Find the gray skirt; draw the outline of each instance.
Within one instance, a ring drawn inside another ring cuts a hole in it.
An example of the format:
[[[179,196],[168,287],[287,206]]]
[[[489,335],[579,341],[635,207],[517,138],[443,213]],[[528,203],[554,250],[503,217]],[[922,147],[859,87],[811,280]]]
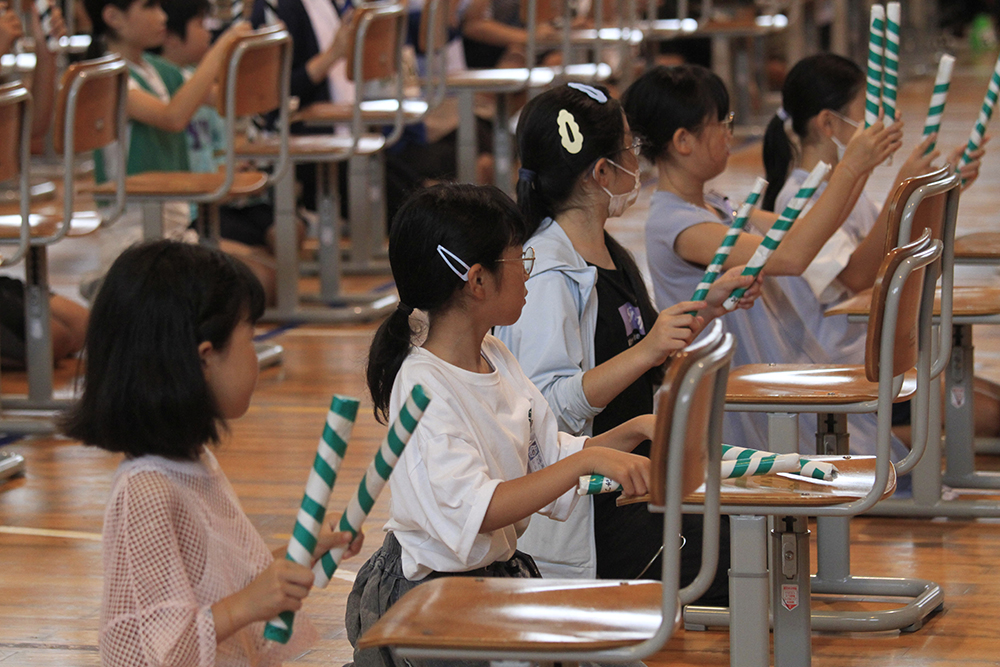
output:
[[[407,592],[425,581],[442,576],[460,576],[522,578],[541,578],[532,557],[517,550],[508,561],[499,561],[478,569],[464,572],[433,572],[424,579],[417,581],[408,580],[402,573],[401,547],[391,531],[386,536],[382,546],[362,567],[358,573],[347,601],[345,622],[347,634],[352,646],[356,646],[358,639],[398,600]],[[389,649],[371,649],[359,650],[354,648],[354,667],[408,667],[417,663],[397,658]],[[452,667],[459,665],[486,666],[486,662],[443,661],[418,661],[423,666],[445,665]]]

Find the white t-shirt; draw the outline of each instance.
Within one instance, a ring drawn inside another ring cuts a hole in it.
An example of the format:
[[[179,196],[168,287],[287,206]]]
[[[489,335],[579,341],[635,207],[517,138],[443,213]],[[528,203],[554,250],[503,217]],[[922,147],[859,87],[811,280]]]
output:
[[[390,415],[395,415],[415,384],[421,384],[432,399],[398,462],[389,483],[391,491],[390,518],[384,529],[393,531],[402,548],[403,574],[410,580],[421,580],[433,571],[461,573],[512,557],[518,538],[528,525],[529,518],[482,535],[479,531],[494,492],[501,482],[524,476],[581,450],[586,438],[558,432],[555,418],[541,394],[524,374],[513,356],[497,338],[486,336],[481,352],[494,371],[483,375],[455,367],[422,348],[413,348],[397,375],[390,402]],[[566,519],[578,500],[572,488],[539,512],[554,519]]]

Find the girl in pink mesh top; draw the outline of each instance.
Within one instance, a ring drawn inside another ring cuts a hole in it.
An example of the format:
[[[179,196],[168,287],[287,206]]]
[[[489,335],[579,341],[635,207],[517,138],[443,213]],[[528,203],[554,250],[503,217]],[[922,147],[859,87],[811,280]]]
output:
[[[217,442],[227,420],[246,412],[258,373],[252,327],[265,308],[263,290],[256,278],[237,260],[205,247],[163,241],[130,248],[114,262],[94,303],[86,343],[87,358],[84,394],[62,424],[65,434],[90,445],[125,454],[114,479],[104,523],[104,582],[99,641],[102,664],[116,667],[242,665],[274,664],[316,635],[304,618],[298,618],[292,642],[282,652],[262,638],[263,623],[284,610],[298,611],[314,580],[311,570],[270,552],[242,509],[235,493],[206,444]],[[346,544],[351,535],[324,527],[315,553]],[[349,556],[358,553],[361,537],[350,544]]]

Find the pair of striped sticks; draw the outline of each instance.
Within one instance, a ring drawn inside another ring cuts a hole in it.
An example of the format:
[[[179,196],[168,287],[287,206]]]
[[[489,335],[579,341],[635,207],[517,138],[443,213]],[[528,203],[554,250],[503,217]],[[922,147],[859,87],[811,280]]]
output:
[[[325,517],[326,509],[355,420],[359,403],[357,399],[337,395],[333,397],[293,531],[286,553],[287,559],[313,569],[318,587],[325,587],[332,578],[347,547],[338,547],[326,553],[313,565],[313,555]],[[352,536],[356,536],[389,478],[397,461],[430,401],[429,397],[421,385],[415,385],[396,419],[390,427],[387,434],[354,495],[340,518],[337,530],[350,532]],[[291,636],[294,613],[289,611],[266,623],[264,634],[265,638],[281,643],[287,643]]]
[[[890,2],[886,5],[877,4],[871,5],[869,43],[866,82],[865,126],[869,127],[878,121],[880,109],[884,114],[884,122],[888,125],[895,121],[897,113],[897,99],[900,45],[901,7],[900,2]]]

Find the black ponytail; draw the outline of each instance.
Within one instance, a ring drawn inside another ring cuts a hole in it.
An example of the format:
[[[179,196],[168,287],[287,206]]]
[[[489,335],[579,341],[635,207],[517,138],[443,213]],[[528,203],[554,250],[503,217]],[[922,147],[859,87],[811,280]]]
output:
[[[823,53],[807,57],[798,62],[789,72],[782,87],[782,107],[790,120],[792,132],[801,139],[807,138],[809,121],[825,109],[841,112],[850,104],[861,91],[865,83],[865,73],[853,61],[835,54]],[[763,157],[769,183],[762,205],[765,210],[773,210],[777,196],[782,188],[793,165],[794,153],[782,119],[775,116],[769,124],[763,143]],[[779,129],[782,137],[778,136]]]
[[[414,332],[410,327],[409,316],[413,309],[425,310],[431,317],[446,308],[465,283],[453,269],[463,269],[456,262],[444,260],[438,250],[439,245],[469,266],[480,264],[489,271],[497,271],[503,251],[511,246],[522,244],[527,238],[523,217],[512,200],[496,187],[462,184],[445,184],[417,191],[404,202],[394,217],[389,240],[389,259],[401,304],[378,329],[371,344],[366,371],[367,382],[374,404],[375,417],[382,423],[387,423],[390,398],[396,377],[411,348]]]

